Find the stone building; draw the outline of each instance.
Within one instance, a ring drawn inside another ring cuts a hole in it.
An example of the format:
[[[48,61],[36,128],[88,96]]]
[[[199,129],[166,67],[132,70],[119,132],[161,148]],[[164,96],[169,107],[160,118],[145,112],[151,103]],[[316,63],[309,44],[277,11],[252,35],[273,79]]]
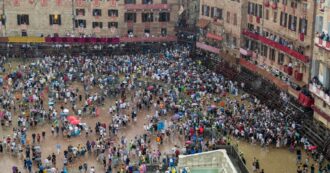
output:
[[[314,39],[314,27],[315,5],[314,1],[300,0],[248,0],[247,5],[247,16],[243,20],[248,21],[243,32],[244,40],[241,44],[241,64],[252,70],[257,72],[272,81],[283,90],[288,92],[292,95],[297,98],[302,88],[306,86],[310,79],[310,62],[312,54]]]
[[[239,52],[241,37],[242,28],[245,24],[243,16],[246,13],[244,7],[246,0],[200,0],[200,11],[199,20],[197,24],[200,30],[200,36],[199,42],[196,43],[197,47],[207,52],[211,52],[222,57],[230,62],[235,63],[238,58],[239,60]]]
[[[321,122],[330,129],[330,95],[329,91],[330,83],[330,25],[330,0],[326,0],[324,1],[318,1],[316,10],[315,25],[315,32],[316,32],[314,40],[313,58],[311,68],[311,75],[312,81],[309,86],[309,90],[314,97],[315,102],[313,107],[314,111],[314,118]]]
[[[177,0],[3,0],[2,14],[6,19],[5,25],[1,28],[3,36],[51,36],[56,35],[63,36],[69,34],[79,35],[79,34],[100,36],[105,37],[155,37],[169,35],[174,35],[174,28],[178,17],[179,3]]]

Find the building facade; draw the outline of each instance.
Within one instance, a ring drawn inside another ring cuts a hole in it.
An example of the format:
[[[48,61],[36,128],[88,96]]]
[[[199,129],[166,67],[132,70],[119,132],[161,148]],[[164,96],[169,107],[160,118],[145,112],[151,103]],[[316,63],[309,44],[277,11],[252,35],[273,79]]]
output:
[[[176,34],[174,29],[177,20],[178,12],[180,6],[178,0],[3,0],[2,15],[5,16],[5,22],[1,24],[2,36],[51,36],[80,35],[93,35],[103,37],[158,37]]]
[[[240,47],[242,27],[246,24],[243,19],[245,11],[244,6],[246,4],[246,0],[221,0],[223,1],[215,0],[200,0],[200,11],[199,20],[197,24],[199,28],[199,40],[196,44],[197,48],[201,49],[202,51],[211,52],[233,63],[239,58],[239,47]]]
[[[310,62],[312,54],[314,39],[314,27],[315,5],[314,1],[300,0],[248,0],[247,5],[247,14],[244,20],[248,22],[242,33],[244,40],[242,41],[240,51],[241,55],[240,64],[250,69],[259,73],[272,81],[283,90],[298,98],[301,89],[307,85],[310,79]]]
[[[312,80],[309,86],[309,90],[314,97],[315,102],[313,107],[314,111],[314,118],[320,121],[326,126],[330,129],[330,95],[329,91],[330,83],[330,0],[323,1],[318,1],[316,10],[315,25],[315,37],[314,42],[313,57],[311,65],[311,74]]]

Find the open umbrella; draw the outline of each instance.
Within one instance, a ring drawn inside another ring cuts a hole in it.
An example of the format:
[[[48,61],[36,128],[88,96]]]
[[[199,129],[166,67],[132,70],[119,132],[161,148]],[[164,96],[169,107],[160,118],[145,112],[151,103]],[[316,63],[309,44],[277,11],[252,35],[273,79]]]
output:
[[[317,148],[317,146],[311,146],[307,149],[312,150],[316,150]]]
[[[180,116],[179,114],[175,114],[174,116],[173,114],[172,120],[177,120],[181,117]]]
[[[153,87],[152,85],[147,88],[149,91],[150,91],[154,89],[154,85]]]
[[[67,114],[69,113],[69,110],[68,109],[64,109],[63,112]]]
[[[71,115],[67,117],[67,120],[70,122],[74,120],[78,120],[77,119],[75,116]]]
[[[69,122],[73,125],[78,125],[80,122],[81,121],[77,119]]]

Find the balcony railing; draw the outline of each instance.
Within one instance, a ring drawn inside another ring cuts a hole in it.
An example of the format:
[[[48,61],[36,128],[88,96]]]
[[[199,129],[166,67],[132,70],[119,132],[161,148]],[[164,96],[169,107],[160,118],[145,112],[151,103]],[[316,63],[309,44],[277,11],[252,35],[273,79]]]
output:
[[[128,37],[124,37],[120,38],[120,42],[126,43],[141,42],[170,42],[177,41],[177,37],[175,36],[166,36],[164,37],[134,37],[130,38]]]
[[[126,10],[155,10],[159,9],[160,10],[164,10],[169,9],[169,5],[167,4],[126,4],[125,7]]]
[[[316,46],[323,48],[326,50],[330,51],[330,42],[328,41],[322,40],[321,38],[317,37],[315,37],[314,41]]]
[[[281,44],[267,38],[258,34],[251,32],[247,30],[244,30],[243,33],[243,35],[247,36],[255,40],[258,40],[263,43],[267,45],[275,48],[281,50],[281,51],[286,53],[305,63],[307,63],[309,60],[310,59],[306,56],[302,54],[297,51],[293,50],[286,46],[282,45]]]
[[[196,47],[216,54],[219,54],[220,50],[220,49],[206,44],[201,42],[196,42]]]
[[[325,102],[330,106],[330,96],[323,91],[323,90],[319,88],[315,85],[313,84],[309,84],[309,91],[321,99]]]

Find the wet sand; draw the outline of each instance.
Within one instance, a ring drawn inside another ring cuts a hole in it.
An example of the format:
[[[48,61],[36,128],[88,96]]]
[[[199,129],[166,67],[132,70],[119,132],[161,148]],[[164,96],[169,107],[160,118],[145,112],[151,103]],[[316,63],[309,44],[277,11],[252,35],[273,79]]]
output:
[[[247,162],[247,166],[252,172],[252,161],[255,156],[258,160],[259,159],[261,167],[265,170],[266,173],[292,173],[296,172],[296,158],[295,153],[291,153],[288,149],[278,149],[271,147],[267,149],[262,148],[258,145],[252,145],[245,142],[235,140],[239,147],[239,150],[244,153]],[[42,158],[44,159],[49,155],[56,151],[56,143],[61,143],[62,147],[60,155],[57,155],[57,168],[61,169],[63,164],[63,150],[69,145],[77,146],[79,144],[85,145],[86,141],[95,139],[95,133],[91,134],[86,138],[83,132],[81,136],[71,138],[70,140],[63,138],[63,135],[55,136],[51,135],[51,124],[46,124],[44,125],[40,125],[35,129],[29,129],[27,136],[31,139],[31,133],[41,133],[43,130],[46,131],[46,141],[41,141],[40,145],[42,150]],[[147,110],[138,113],[138,121],[135,123],[130,123],[126,129],[120,129],[119,136],[125,136],[129,139],[128,141],[138,135],[142,135],[144,131],[143,125],[147,120],[143,117],[147,114],[153,114],[153,109]],[[93,129],[94,129],[96,122],[102,122],[108,125],[111,119],[107,112],[110,105],[114,103],[115,99],[106,99],[105,106],[101,107],[101,112],[99,117],[85,117],[81,120],[89,125]],[[10,155],[10,153],[0,154],[0,166],[1,170],[0,173],[10,173],[12,166],[16,165],[22,172],[23,168],[23,160]],[[74,173],[78,172],[78,166],[86,161],[89,166],[94,166],[97,172],[104,172],[103,165],[97,161],[95,157],[86,155],[84,158],[80,158],[75,164],[71,166],[70,172]],[[12,133],[12,127],[8,129],[2,127],[0,130],[0,138],[8,135]],[[173,142],[165,142],[163,146],[161,146],[161,151],[168,151],[174,146]],[[13,114],[13,125],[17,126],[17,114]],[[13,69],[21,62],[13,62]],[[80,84],[76,83],[72,85],[75,87],[81,88]],[[59,113],[59,108],[61,104],[57,104],[57,110]],[[156,148],[155,143],[152,147]],[[81,106],[82,102],[78,105]],[[71,108],[69,112],[72,112]]]

